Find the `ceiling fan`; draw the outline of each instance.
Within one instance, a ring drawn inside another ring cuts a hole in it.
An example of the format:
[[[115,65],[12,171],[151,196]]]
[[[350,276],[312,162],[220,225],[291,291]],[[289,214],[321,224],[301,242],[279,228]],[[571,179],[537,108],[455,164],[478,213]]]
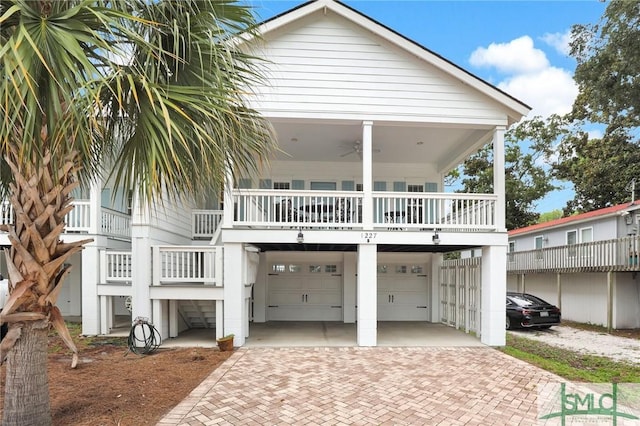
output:
[[[362,158],[362,145],[361,141],[357,140],[351,145],[351,150],[339,156],[342,158],[355,153],[356,154],[361,158]],[[372,148],[374,153],[378,153],[382,150],[376,148]]]

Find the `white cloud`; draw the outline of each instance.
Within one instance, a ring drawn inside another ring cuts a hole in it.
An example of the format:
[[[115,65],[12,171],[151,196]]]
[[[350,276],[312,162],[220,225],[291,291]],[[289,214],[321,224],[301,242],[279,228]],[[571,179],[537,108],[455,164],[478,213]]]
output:
[[[534,46],[533,38],[527,36],[523,36],[506,43],[492,43],[487,48],[479,47],[471,55],[469,60],[473,66],[494,68],[506,75],[503,79],[495,84],[501,89],[532,107],[529,117],[539,115],[545,117],[555,113],[562,114],[570,112],[574,100],[578,93],[578,89],[570,71],[552,66],[544,52]],[[544,35],[548,43],[554,42],[557,48],[566,48],[568,42],[562,41],[567,34]]]
[[[570,112],[574,100],[578,93],[578,88],[570,72],[566,70],[554,67],[550,67],[531,73],[517,74],[504,80],[498,84],[499,88],[521,100],[533,108],[529,116],[541,115],[545,117],[555,113],[560,114],[564,114]]]
[[[602,138],[604,134],[602,130],[600,129],[592,129],[587,131],[589,139],[600,139]]]
[[[570,48],[569,44],[571,40],[571,30],[568,30],[564,33],[548,33],[544,34],[541,38],[545,43],[551,46],[559,53],[566,56],[569,56]]]
[[[471,55],[470,62],[473,66],[480,67],[494,67],[501,72],[510,73],[534,72],[549,67],[549,62],[545,54],[542,50],[535,48],[533,41],[530,36],[523,36],[506,43],[491,43],[488,48],[478,47]]]

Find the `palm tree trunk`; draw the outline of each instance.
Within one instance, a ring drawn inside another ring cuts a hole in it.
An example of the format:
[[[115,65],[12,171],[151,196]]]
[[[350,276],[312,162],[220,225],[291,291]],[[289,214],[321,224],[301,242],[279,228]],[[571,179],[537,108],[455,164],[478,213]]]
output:
[[[65,160],[53,163],[51,155],[47,153],[40,164],[32,164],[22,161],[17,148],[12,147],[5,159],[12,170],[16,183],[11,185],[11,202],[15,210],[14,226],[6,229],[12,246],[6,258],[10,281],[10,295],[1,315],[9,325],[9,332],[0,346],[0,355],[7,352],[6,384],[2,425],[6,426],[51,425],[51,419],[47,367],[48,335],[49,326],[53,326],[74,353],[72,367],[77,363],[77,351],[59,310],[55,305],[62,285],[72,265],[65,264],[71,255],[80,251],[87,240],[65,243],[60,238],[64,228],[64,218],[72,208],[70,193],[77,184],[74,180],[75,162],[75,153],[71,153]]]
[[[48,325],[46,321],[27,321],[22,328],[22,334],[7,357],[6,380],[6,387],[3,412],[3,426],[15,426],[50,425],[52,421],[50,411],[48,378],[47,371],[47,353]]]

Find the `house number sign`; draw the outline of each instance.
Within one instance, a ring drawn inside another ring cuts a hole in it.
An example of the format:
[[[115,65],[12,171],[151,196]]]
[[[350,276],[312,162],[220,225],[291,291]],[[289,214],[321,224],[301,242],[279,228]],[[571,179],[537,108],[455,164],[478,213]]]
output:
[[[366,242],[370,242],[371,239],[375,239],[377,236],[377,232],[364,232],[360,234],[362,239],[366,240]]]

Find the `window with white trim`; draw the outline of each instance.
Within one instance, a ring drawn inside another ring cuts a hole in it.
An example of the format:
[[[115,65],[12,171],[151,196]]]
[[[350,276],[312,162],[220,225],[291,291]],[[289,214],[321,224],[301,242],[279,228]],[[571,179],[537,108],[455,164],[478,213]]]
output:
[[[581,228],[579,232],[580,232],[580,243],[588,243],[593,241],[593,228],[589,227],[590,228]],[[581,249],[581,256],[586,257],[591,255],[590,251],[591,247],[587,246],[583,246]]]
[[[566,236],[566,245],[569,246],[568,249],[568,255],[571,256],[575,256],[576,254],[576,248],[574,247],[570,247],[576,245],[578,242],[578,234],[576,230],[570,230],[572,231],[567,231]]]
[[[534,239],[534,248],[539,251],[537,251],[535,257],[539,260],[543,258],[543,254],[541,250],[543,247],[544,240],[544,236],[536,236]]]
[[[290,188],[290,182],[273,182],[273,189],[278,190],[289,190]]]

